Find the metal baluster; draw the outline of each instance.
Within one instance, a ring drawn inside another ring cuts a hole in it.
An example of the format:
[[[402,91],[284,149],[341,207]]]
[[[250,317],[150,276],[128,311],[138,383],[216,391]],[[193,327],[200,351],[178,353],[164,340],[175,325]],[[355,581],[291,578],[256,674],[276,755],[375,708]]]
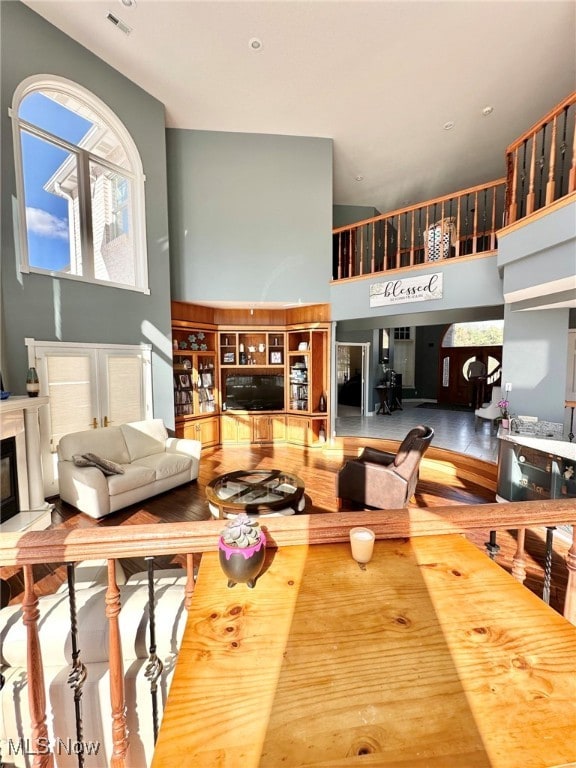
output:
[[[574,409],[576,405],[576,402],[570,401],[565,401],[565,407],[570,407],[571,411],[570,418],[570,422],[568,438],[570,443],[573,441],[574,436]]]
[[[546,528],[546,548],[545,559],[544,582],[542,599],[546,604],[550,604],[550,592],[551,582],[552,562],[553,542],[554,530],[557,529],[553,526]]]
[[[87,669],[80,659],[81,651],[78,646],[78,636],[77,613],[75,594],[75,568],[74,563],[67,563],[67,575],[69,599],[72,652],[72,668],[68,677],[68,684],[72,688],[74,695],[75,719],[76,723],[77,759],[79,768],[84,768],[84,753],[82,707],[82,689],[87,676]]]
[[[521,182],[520,189],[520,214],[519,218],[523,218],[526,213],[526,211],[524,207],[525,203],[525,194],[526,172],[527,151],[527,147],[528,139],[525,139],[523,143],[523,151],[522,166],[520,172],[520,178]]]
[[[484,543],[485,548],[486,546],[487,553],[490,559],[494,560],[501,547],[496,543],[496,531],[490,531],[489,537],[489,541]]]
[[[545,151],[545,143],[547,123],[542,125],[542,139],[541,154],[538,162],[539,168],[539,177],[538,204],[538,209],[542,208],[542,197],[544,189],[544,170],[546,162]],[[534,140],[536,141],[536,136]]]
[[[157,684],[163,669],[163,664],[156,654],[155,621],[155,601],[154,578],[154,557],[146,557],[148,572],[149,626],[150,632],[150,637],[149,656],[145,671],[145,677],[149,680],[152,703],[153,731],[155,744],[158,736],[158,713]]]

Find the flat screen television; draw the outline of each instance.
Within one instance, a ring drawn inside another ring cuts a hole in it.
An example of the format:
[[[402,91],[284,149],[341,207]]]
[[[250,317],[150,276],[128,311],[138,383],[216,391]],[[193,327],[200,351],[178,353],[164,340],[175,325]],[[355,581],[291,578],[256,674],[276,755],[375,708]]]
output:
[[[272,410],[284,410],[284,376],[276,374],[254,374],[252,375],[230,375],[226,378],[224,390],[226,410],[244,410],[249,411]]]

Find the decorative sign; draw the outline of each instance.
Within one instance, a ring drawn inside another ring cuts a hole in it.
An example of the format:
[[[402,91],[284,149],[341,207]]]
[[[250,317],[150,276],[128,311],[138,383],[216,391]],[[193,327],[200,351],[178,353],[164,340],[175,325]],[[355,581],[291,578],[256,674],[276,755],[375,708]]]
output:
[[[370,286],[370,306],[372,307],[440,299],[443,294],[443,273],[435,273],[420,276],[388,281],[383,283],[375,283]]]

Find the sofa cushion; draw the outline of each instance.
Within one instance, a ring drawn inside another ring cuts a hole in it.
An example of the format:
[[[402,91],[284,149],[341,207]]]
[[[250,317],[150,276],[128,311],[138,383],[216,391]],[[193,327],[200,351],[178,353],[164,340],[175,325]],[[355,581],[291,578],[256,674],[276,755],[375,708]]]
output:
[[[154,479],[161,480],[183,472],[190,471],[192,463],[192,459],[187,456],[179,454],[171,454],[163,453],[144,457],[134,462],[131,466],[145,467],[151,469],[155,474]]]
[[[155,471],[145,465],[129,464],[124,466],[124,474],[110,475],[106,478],[108,485],[108,492],[111,497],[154,482],[156,478]]]
[[[134,461],[143,457],[164,452],[168,435],[162,419],[151,419],[122,425],[119,427],[125,440],[129,456],[129,461]]]
[[[58,455],[61,460],[73,461],[73,456],[93,453],[98,456],[120,464],[128,463],[131,459],[120,427],[110,427],[103,429],[98,429],[68,434],[59,439]]]
[[[83,455],[74,454],[73,461],[76,466],[84,467],[89,466],[95,467],[101,470],[105,475],[122,474],[124,473],[124,468],[119,464],[110,460],[100,457],[92,453],[87,453]]]
[[[109,636],[105,597],[106,587],[99,586],[75,590],[79,637],[78,645],[81,650],[81,661],[86,664],[107,661]],[[39,625],[40,641],[43,660],[50,665],[70,665],[72,651],[68,594],[62,592],[39,598]],[[120,585],[121,607],[119,618],[123,660],[129,660],[148,657],[149,631],[148,588],[144,585]],[[177,652],[186,619],[184,604],[184,586],[162,585],[155,590],[156,608],[156,631],[157,654],[161,657]],[[0,610],[0,643],[2,664],[27,667],[27,652],[26,627],[22,621],[21,606],[9,606]]]

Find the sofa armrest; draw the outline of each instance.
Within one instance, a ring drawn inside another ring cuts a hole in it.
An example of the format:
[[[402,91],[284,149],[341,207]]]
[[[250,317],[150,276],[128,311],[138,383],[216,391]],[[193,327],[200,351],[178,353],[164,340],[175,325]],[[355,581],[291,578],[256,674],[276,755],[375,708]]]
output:
[[[167,438],[166,443],[166,453],[178,453],[186,455],[199,460],[201,454],[202,444],[200,441],[186,438]]]
[[[72,505],[96,519],[110,513],[110,500],[108,484],[106,477],[102,471],[94,467],[78,467],[71,461],[58,461],[59,494],[62,500]]]

